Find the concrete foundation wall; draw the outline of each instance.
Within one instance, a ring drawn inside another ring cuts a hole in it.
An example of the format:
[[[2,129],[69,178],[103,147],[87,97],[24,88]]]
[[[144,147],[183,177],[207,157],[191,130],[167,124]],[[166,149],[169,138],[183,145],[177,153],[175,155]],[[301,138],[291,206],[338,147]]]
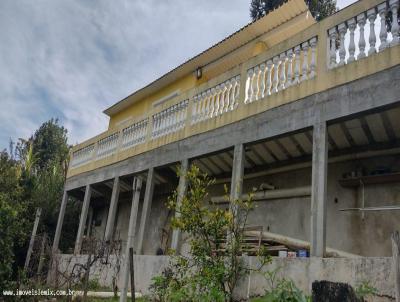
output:
[[[158,199],[153,200],[148,223],[145,230],[143,245],[143,254],[148,255],[155,255],[160,248],[165,252],[169,245],[171,240],[171,236],[172,230],[170,226],[170,220],[173,216],[173,212],[167,209],[166,205],[167,199],[165,196],[164,198]]]
[[[394,296],[394,276],[391,268],[392,258],[386,257],[380,258],[361,258],[357,259],[335,258],[273,258],[272,263],[265,267],[264,271],[271,271],[279,268],[278,274],[279,278],[283,277],[292,279],[299,288],[308,293],[310,292],[312,282],[315,280],[325,280],[348,283],[355,287],[366,280],[371,285],[378,289],[379,295]],[[134,257],[135,273],[135,286],[137,291],[145,295],[149,294],[149,287],[152,283],[151,279],[155,276],[161,274],[164,268],[168,266],[170,260],[168,256],[135,255]],[[117,268],[117,263],[123,263],[123,257],[116,257],[115,255],[110,257],[110,265],[97,265],[93,267],[90,277],[93,280],[97,280],[102,286],[112,288],[113,278],[118,281],[118,285],[120,289],[120,275]],[[240,281],[236,294],[238,298],[246,298],[249,292],[251,296],[263,295],[265,290],[269,288],[269,283],[263,275],[259,273],[253,273],[249,276]],[[65,272],[70,271],[77,262],[86,263],[86,256],[65,255],[59,255],[58,263],[60,271]],[[258,262],[257,257],[249,257],[245,259],[251,267],[256,267]]]
[[[328,171],[327,227],[327,246],[339,250],[370,257],[383,257],[392,255],[390,236],[393,231],[400,229],[399,211],[389,211],[367,212],[363,221],[360,212],[344,212],[339,209],[361,207],[357,200],[357,188],[343,188],[338,181],[346,173],[362,168],[370,172],[380,167],[389,167],[395,170],[400,171],[400,156],[387,156],[381,157],[338,163],[329,164]],[[255,210],[250,213],[248,223],[252,225],[262,225],[264,230],[295,238],[309,241],[310,231],[310,197],[297,197],[293,198],[259,201],[255,202]],[[311,167],[289,172],[270,175],[244,181],[243,193],[251,192],[254,187],[258,188],[261,183],[270,183],[281,189],[287,189],[304,186],[311,185]],[[400,183],[388,183],[384,184],[365,185],[365,207],[373,206],[400,205]],[[211,189],[210,196],[219,196],[223,195],[222,185]]]

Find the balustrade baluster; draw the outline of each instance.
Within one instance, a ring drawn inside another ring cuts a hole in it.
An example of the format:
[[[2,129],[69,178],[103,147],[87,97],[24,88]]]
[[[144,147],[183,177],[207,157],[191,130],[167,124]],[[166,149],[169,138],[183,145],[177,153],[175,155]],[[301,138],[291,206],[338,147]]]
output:
[[[171,107],[166,109],[166,124],[163,133],[163,135],[165,135],[169,133],[172,123],[172,119],[173,107]]]
[[[399,4],[399,0],[389,0],[389,3],[390,9],[392,13],[392,22],[391,26],[392,40],[390,44],[390,46],[395,46],[399,44],[400,43],[399,32],[398,14]]]
[[[278,92],[279,78],[279,57],[277,56],[273,58],[273,70],[274,74],[272,86],[272,93],[276,93]]]
[[[213,102],[214,107],[212,112],[210,112],[209,116],[208,114],[208,118],[213,118],[213,117],[218,115],[220,104],[219,106],[220,96],[221,90],[220,85],[217,85],[214,90],[215,94],[214,103]],[[212,92],[212,89],[211,90]],[[212,93],[211,94],[212,96]],[[211,99],[211,96],[210,97]]]
[[[359,49],[359,53],[357,57],[357,60],[365,57],[366,56],[365,51],[366,44],[365,37],[364,29],[366,22],[365,13],[363,13],[357,16],[357,22],[359,26],[360,32],[360,36],[358,45]]]
[[[285,52],[281,54],[280,53],[280,58],[281,62],[280,66],[280,81],[279,90],[283,90],[285,89],[286,81],[286,65],[287,57]]]
[[[337,66],[336,53],[336,49],[337,31],[335,27],[333,28],[332,28],[328,31],[330,43],[330,47],[329,58],[330,58],[329,62],[329,66],[330,68],[334,68]]]
[[[176,118],[175,124],[174,131],[176,131],[180,129],[181,119],[182,121],[183,106],[183,102],[179,102],[181,103],[178,103],[177,107]]]
[[[192,102],[193,103],[192,108],[192,114],[191,119],[192,117],[191,124],[195,124],[197,120],[197,104],[198,106],[197,99],[197,95],[193,97]]]
[[[290,87],[292,85],[293,81],[292,79],[293,75],[293,49],[289,49],[287,52],[288,61],[287,62],[287,73],[286,88]]]
[[[202,96],[200,92],[197,96],[197,114],[196,123],[201,121],[203,113],[203,105]]]
[[[217,110],[217,105],[218,101],[217,96],[219,92],[219,86],[215,86],[217,87],[211,89],[210,92],[210,107],[209,116],[212,117],[214,116]]]
[[[161,112],[160,121],[161,119],[161,125],[159,131],[159,136],[163,135],[164,134],[168,119],[168,114],[167,110],[165,110]]]
[[[220,94],[219,105],[220,103],[219,110],[219,115],[222,115],[224,112],[224,110],[227,100],[226,92],[227,88],[225,84],[226,83],[221,83],[223,84],[220,84],[221,93]]]
[[[185,125],[185,123],[187,119],[188,113],[189,104],[189,100],[187,99],[185,102],[183,115],[182,124],[182,129]]]
[[[367,11],[367,17],[370,23],[370,27],[369,40],[370,47],[368,53],[368,55],[371,55],[377,52],[375,47],[376,41],[375,26],[376,14],[375,8],[374,8]]]
[[[204,112],[202,120],[206,120],[208,117],[209,108],[208,95],[207,91],[206,91],[202,93],[204,105]]]
[[[224,114],[224,112],[228,112],[229,110],[229,91],[231,84],[232,83],[228,80],[222,84],[222,91],[221,95],[223,102],[224,106],[222,108],[221,114]]]
[[[229,80],[225,82],[226,90],[226,96],[225,103],[224,112],[228,112],[230,107],[231,107],[232,97],[232,91],[233,86],[230,80]]]
[[[306,81],[308,78],[308,73],[309,69],[308,64],[308,55],[309,45],[308,41],[303,43],[302,44],[303,64],[302,67],[302,74],[301,81]]]
[[[166,111],[162,111],[160,114],[159,120],[160,118],[160,124],[159,129],[157,135],[158,136],[162,135],[166,124]]]
[[[255,67],[253,72],[252,75],[252,79],[251,84],[252,82],[251,89],[251,95],[250,102],[253,102],[257,97],[257,79],[259,68],[257,67]]]
[[[257,100],[259,100],[264,97],[265,83],[265,64],[263,63],[258,66],[259,68],[257,86]]]
[[[338,66],[343,66],[345,63],[346,52],[345,45],[345,35],[347,31],[347,27],[345,23],[342,23],[338,25],[338,29],[340,38],[339,57],[339,62]]]
[[[267,63],[267,69],[268,74],[267,74],[266,91],[266,96],[267,96],[271,95],[272,83],[272,70],[273,62],[270,60],[268,60]]]
[[[165,110],[165,115],[164,117],[165,123],[161,134],[163,135],[167,134],[168,126],[169,128],[170,116],[170,110],[171,112],[170,108],[169,108]]]
[[[173,123],[172,132],[176,131],[177,130],[179,125],[179,120],[181,111],[181,107],[182,105],[183,104],[179,103],[175,106],[175,110],[173,114]]]
[[[266,79],[266,74],[267,70],[265,62],[260,65],[260,72],[261,70],[260,76],[260,80],[259,78],[260,84],[260,98],[264,98],[265,94],[266,87],[265,83]]]
[[[252,87],[253,73],[254,73],[253,69],[249,69],[247,73],[246,93],[245,104],[249,103],[252,97]]]
[[[239,104],[239,98],[241,83],[240,79],[240,75],[238,75],[237,77],[236,75],[235,86],[235,95],[234,99],[235,105],[235,109]]]
[[[218,87],[219,87],[218,100],[218,109],[215,114],[215,118],[216,117],[221,114],[222,111],[224,106],[224,88],[223,84],[219,84]]]
[[[177,130],[179,121],[179,116],[181,109],[181,103],[179,103],[173,107],[172,122],[171,132],[173,132]]]
[[[208,89],[207,97],[208,99],[208,112],[207,119],[212,118],[214,113],[217,111],[218,111],[219,107],[218,100],[214,103],[212,102],[214,101],[213,99],[212,88]],[[212,103],[214,105],[213,112],[211,112],[211,107]]]
[[[317,38],[315,37],[310,40],[311,52],[310,70],[309,79],[311,79],[315,77],[316,75],[316,56]]]
[[[162,121],[161,120],[161,113],[157,113],[155,116],[155,120],[156,128],[155,126],[154,136],[157,137],[160,130]]]
[[[380,43],[379,51],[382,51],[388,47],[387,39],[387,35],[386,20],[387,6],[386,2],[379,4],[378,7],[378,12],[381,19],[381,25],[380,32],[379,36],[381,44]]]
[[[157,115],[159,114],[157,114],[153,116],[153,131],[152,136],[155,137],[157,133],[159,124],[158,118]]]
[[[197,109],[196,119],[195,121],[196,123],[201,121],[202,111],[202,101],[201,94],[200,92],[197,96],[196,94],[196,100],[197,104],[196,109],[197,107],[196,111]]]
[[[348,47],[349,52],[349,56],[347,62],[349,63],[354,61],[355,59],[355,37],[354,33],[356,26],[356,22],[355,18],[351,18],[351,19],[347,21],[347,24],[350,32],[350,36],[349,49]]]
[[[294,84],[298,84],[300,81],[300,77],[299,79],[300,73],[300,55],[301,49],[299,44],[298,46],[296,46],[294,50],[295,54],[295,62],[294,79]]]
[[[234,110],[238,104],[236,98],[236,89],[238,81],[237,78],[235,78],[231,80],[231,88],[230,93],[231,93],[229,97],[229,102],[230,106],[229,110]]]

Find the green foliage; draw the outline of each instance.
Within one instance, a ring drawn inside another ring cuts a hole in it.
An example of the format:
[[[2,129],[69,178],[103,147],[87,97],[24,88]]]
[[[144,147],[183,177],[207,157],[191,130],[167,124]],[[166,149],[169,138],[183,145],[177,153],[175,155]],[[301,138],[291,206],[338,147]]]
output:
[[[311,297],[307,296],[295,285],[293,281],[283,278],[278,280],[276,286],[266,293],[264,298],[258,302],[311,302]]]
[[[17,281],[20,277],[19,271],[21,271],[24,262],[37,206],[42,208],[41,222],[39,228],[39,232],[45,232],[51,236],[54,231],[65,179],[68,155],[67,134],[66,129],[59,125],[57,120],[52,119],[45,123],[27,140],[19,139],[14,151],[14,143],[10,142],[10,153],[0,151],[0,249],[2,253],[0,260],[0,289],[11,280]],[[72,212],[76,217],[76,211]],[[66,221],[68,225],[68,216]]]
[[[58,125],[58,119],[51,119],[41,125],[31,138],[32,144],[33,152],[37,158],[36,166],[41,170],[52,166],[56,164],[63,165],[68,157],[69,148],[67,144],[67,130],[62,126]]]
[[[18,211],[10,203],[7,199],[4,194],[0,194],[0,248],[1,252],[0,263],[0,289],[4,289],[10,286],[13,275],[13,265],[15,261],[14,256],[14,248],[20,241],[23,237],[21,233],[22,227],[18,218]],[[16,239],[19,242],[15,242]]]
[[[371,286],[371,285],[368,281],[364,280],[357,286],[355,290],[356,296],[360,299],[362,299],[367,298],[367,297],[376,295],[378,292],[378,291],[375,287]]]
[[[337,11],[336,0],[310,0],[306,2],[314,18],[318,21],[323,19],[331,15]],[[286,0],[251,0],[250,7],[250,15],[253,21],[254,21],[266,15],[286,2]]]
[[[311,297],[304,294],[295,284],[292,280],[284,278],[279,278],[278,274],[280,270],[279,266],[277,269],[266,271],[264,275],[269,285],[269,289],[266,292],[265,296],[258,298],[253,299],[252,302],[311,302]]]
[[[168,207],[178,213],[172,220],[173,227],[188,235],[189,251],[188,257],[176,255],[162,275],[154,278],[151,289],[157,301],[230,301],[238,280],[249,272],[249,268],[245,266],[241,257],[241,249],[243,241],[243,229],[246,224],[249,211],[253,208],[251,198],[245,201],[237,200],[231,201],[229,209],[224,209],[207,202],[208,198],[207,188],[214,184],[214,180],[209,178],[206,174],[202,174],[196,166],[192,166],[187,174],[182,176],[187,177],[188,187],[187,192],[179,204],[177,191],[168,201]],[[263,257],[263,264],[269,261],[269,257]]]

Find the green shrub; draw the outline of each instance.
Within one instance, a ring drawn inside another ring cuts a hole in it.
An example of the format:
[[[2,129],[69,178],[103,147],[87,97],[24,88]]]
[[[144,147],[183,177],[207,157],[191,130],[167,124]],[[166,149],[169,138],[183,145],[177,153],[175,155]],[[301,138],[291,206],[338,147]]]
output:
[[[357,286],[355,290],[356,296],[360,299],[362,299],[367,298],[367,297],[376,295],[378,292],[378,290],[372,286],[370,284],[368,281],[364,280]]]

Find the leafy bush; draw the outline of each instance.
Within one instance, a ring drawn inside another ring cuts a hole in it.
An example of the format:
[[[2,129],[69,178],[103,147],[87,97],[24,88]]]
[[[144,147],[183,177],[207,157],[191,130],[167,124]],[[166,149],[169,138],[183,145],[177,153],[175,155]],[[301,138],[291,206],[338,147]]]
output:
[[[376,295],[378,292],[378,291],[375,287],[371,286],[369,282],[365,280],[364,280],[357,286],[355,290],[356,296],[360,299],[362,299],[367,298],[367,297]]]
[[[265,296],[258,298],[252,300],[252,302],[311,302],[311,297],[304,294],[295,284],[292,280],[284,278],[279,278],[278,275],[280,268],[265,272],[264,275],[266,279],[269,284],[269,290],[266,290]]]

